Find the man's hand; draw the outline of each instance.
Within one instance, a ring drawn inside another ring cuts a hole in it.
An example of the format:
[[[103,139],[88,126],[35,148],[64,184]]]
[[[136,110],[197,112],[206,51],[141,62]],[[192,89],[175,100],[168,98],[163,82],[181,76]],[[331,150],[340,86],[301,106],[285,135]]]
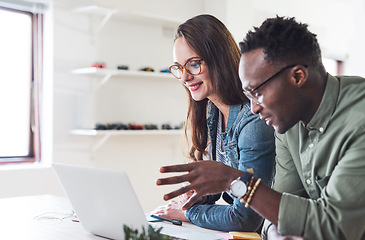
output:
[[[164,195],[164,200],[169,200],[194,189],[194,194],[187,200],[182,209],[187,210],[202,197],[206,195],[219,193],[229,189],[231,182],[242,175],[242,171],[228,166],[220,162],[212,161],[199,161],[185,164],[160,167],[160,173],[185,172],[189,172],[186,174],[165,178],[158,179],[156,183],[158,185],[168,185],[186,182],[190,183],[177,190]]]

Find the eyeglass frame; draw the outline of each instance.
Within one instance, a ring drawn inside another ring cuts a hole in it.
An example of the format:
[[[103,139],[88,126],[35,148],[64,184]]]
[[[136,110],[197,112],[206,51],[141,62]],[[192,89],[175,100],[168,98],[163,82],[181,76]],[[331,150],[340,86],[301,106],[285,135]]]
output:
[[[177,66],[181,69],[183,75],[184,71],[184,68],[190,75],[194,75],[193,76],[201,74],[201,62],[205,60],[201,59],[197,59],[197,60],[194,59],[199,57],[194,57],[189,59],[185,62],[184,66],[177,63],[170,66],[169,69],[169,70],[174,77],[180,80],[182,77],[179,78],[179,77],[174,74],[171,70],[172,67]],[[186,68],[186,64],[190,62],[192,61],[196,61],[199,62],[199,73],[195,74],[193,74]]]
[[[261,104],[262,102],[262,100],[260,101],[257,95],[257,90],[264,85],[278,76],[283,72],[288,69],[292,68],[298,65],[301,65],[305,67],[306,69],[308,66],[309,65],[297,64],[293,64],[285,67],[280,70],[267,79],[252,90],[249,90],[243,89],[243,92],[247,98],[256,102],[257,103]]]

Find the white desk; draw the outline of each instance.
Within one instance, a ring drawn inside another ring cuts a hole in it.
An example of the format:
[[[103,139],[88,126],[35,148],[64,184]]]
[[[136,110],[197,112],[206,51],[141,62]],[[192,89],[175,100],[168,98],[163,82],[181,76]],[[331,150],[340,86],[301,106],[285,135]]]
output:
[[[95,236],[85,231],[79,222],[74,222],[72,216],[72,209],[68,199],[49,195],[41,195],[39,196],[31,196],[0,199],[0,239],[12,239],[43,240],[65,240],[70,239],[74,240],[95,239],[101,240],[105,238]],[[228,239],[230,235],[226,233],[200,228],[188,223],[183,223],[183,226],[173,226],[172,231],[176,227],[176,231],[181,231],[189,229],[194,229],[202,233],[213,234],[223,238],[221,239]],[[154,226],[162,226],[169,223],[159,223]],[[64,217],[64,220],[55,219]],[[170,232],[172,227],[169,225]]]

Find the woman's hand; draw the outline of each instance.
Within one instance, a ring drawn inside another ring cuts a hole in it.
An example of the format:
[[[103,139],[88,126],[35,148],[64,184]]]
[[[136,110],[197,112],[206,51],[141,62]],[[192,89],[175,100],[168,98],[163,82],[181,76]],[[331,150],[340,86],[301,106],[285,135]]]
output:
[[[178,196],[176,199],[172,200],[166,205],[161,206],[157,208],[152,212],[151,211],[151,215],[155,215],[166,218],[171,219],[177,219],[183,221],[188,221],[185,214],[186,211],[182,210],[182,206],[188,201],[190,197],[194,195],[196,193],[192,190],[184,194]],[[197,203],[197,204],[204,203],[207,199],[206,195],[200,199]]]
[[[188,221],[185,215],[185,211],[183,211],[180,204],[173,200],[166,205],[161,206],[157,208],[152,212],[151,211],[151,215],[155,215],[161,217],[169,219],[177,219],[183,221]]]
[[[194,193],[193,191],[190,191],[177,197],[176,199],[172,200],[166,205],[161,206],[155,209],[151,214],[170,219],[177,219],[183,221],[188,221],[185,214],[185,211],[182,210],[182,207],[186,202]]]

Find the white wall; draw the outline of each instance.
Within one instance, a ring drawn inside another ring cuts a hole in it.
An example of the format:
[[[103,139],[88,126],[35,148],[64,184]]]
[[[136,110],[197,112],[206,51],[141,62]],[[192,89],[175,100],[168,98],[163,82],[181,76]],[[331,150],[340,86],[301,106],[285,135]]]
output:
[[[155,206],[163,204],[162,194],[175,187],[156,187],[154,181],[159,176],[158,169],[161,165],[179,163],[185,160],[180,136],[113,136],[95,152],[90,151],[101,138],[98,136],[78,136],[70,134],[70,129],[94,127],[95,122],[120,121],[142,123],[159,123],[166,122],[177,123],[185,119],[185,92],[176,80],[147,81],[134,79],[128,80],[112,79],[96,92],[91,91],[94,80],[70,74],[72,69],[88,66],[96,61],[104,61],[110,69],[119,64],[128,64],[132,70],[149,65],[157,70],[169,66],[172,61],[171,51],[173,42],[169,29],[175,26],[113,18],[102,28],[98,35],[93,36],[90,31],[98,19],[71,11],[76,7],[97,3],[123,11],[148,13],[173,18],[182,21],[200,13],[211,13],[219,17],[229,27],[238,43],[253,25],[258,26],[265,18],[280,15],[295,16],[298,20],[309,23],[311,30],[317,34],[325,56],[345,59],[345,73],[365,76],[362,60],[364,49],[365,34],[363,30],[365,21],[365,7],[362,0],[326,0],[320,1],[310,0],[306,2],[289,0],[274,1],[270,0],[189,0],[184,2],[167,0],[150,1],[146,0],[128,1],[54,0],[54,65],[53,111],[45,113],[48,117],[53,114],[53,140],[49,141],[53,148],[48,147],[53,156],[47,156],[44,160],[48,163],[52,161],[114,169],[122,169],[128,172],[145,211],[152,210]],[[1,188],[1,197],[47,193],[64,195],[52,170],[48,167],[39,167],[30,169],[25,166],[23,170],[2,168],[0,176]]]
[[[252,30],[254,26],[260,26],[263,21],[267,18],[271,18],[277,15],[282,16],[295,17],[297,20],[308,24],[311,31],[317,34],[318,40],[321,46],[324,57],[334,58],[340,60],[344,60],[349,50],[351,37],[353,32],[353,6],[350,1],[342,0],[309,0],[304,3],[298,0],[282,0],[278,1],[266,0],[227,0],[227,6],[228,16],[227,25],[234,35],[237,41],[241,41],[249,29]],[[361,11],[364,12],[363,8]]]
[[[116,69],[117,65],[128,65],[130,70],[137,70],[144,67],[152,67],[157,71],[168,67],[172,61],[173,34],[178,24],[148,22],[138,19],[125,18],[119,14],[111,18],[97,34],[92,34],[92,29],[100,22],[98,18],[73,12],[72,9],[80,6],[79,2],[62,2],[62,4],[55,2],[55,67],[54,136],[54,150],[53,161],[58,162],[113,169],[121,169],[127,172],[145,210],[149,211],[164,203],[162,196],[167,190],[172,188],[155,186],[155,180],[160,176],[158,170],[160,166],[169,164],[180,163],[185,159],[182,153],[182,141],[181,136],[171,135],[153,136],[114,136],[110,138],[93,153],[92,149],[102,137],[96,136],[75,136],[68,132],[75,128],[93,128],[96,123],[108,123],[117,122],[143,124],[151,123],[160,125],[166,122],[176,126],[185,120],[186,108],[186,99],[185,92],[179,82],[171,76],[171,81],[166,79],[139,79],[134,77],[129,79],[113,78],[96,91],[92,91],[92,85],[101,80],[69,74],[72,69],[90,66],[93,62],[102,61],[106,63],[107,68]],[[152,2],[144,1],[99,1],[103,6],[116,8],[121,12],[150,14],[162,16],[168,18],[185,19],[202,11],[202,5],[197,1],[189,1],[196,6],[195,12],[175,2],[161,0]]]
[[[364,47],[365,39],[365,2],[362,0],[352,0],[351,19],[352,32],[350,36],[348,58],[345,64],[345,74],[350,75],[356,75],[365,76],[364,60],[363,60],[365,52],[365,45]]]

